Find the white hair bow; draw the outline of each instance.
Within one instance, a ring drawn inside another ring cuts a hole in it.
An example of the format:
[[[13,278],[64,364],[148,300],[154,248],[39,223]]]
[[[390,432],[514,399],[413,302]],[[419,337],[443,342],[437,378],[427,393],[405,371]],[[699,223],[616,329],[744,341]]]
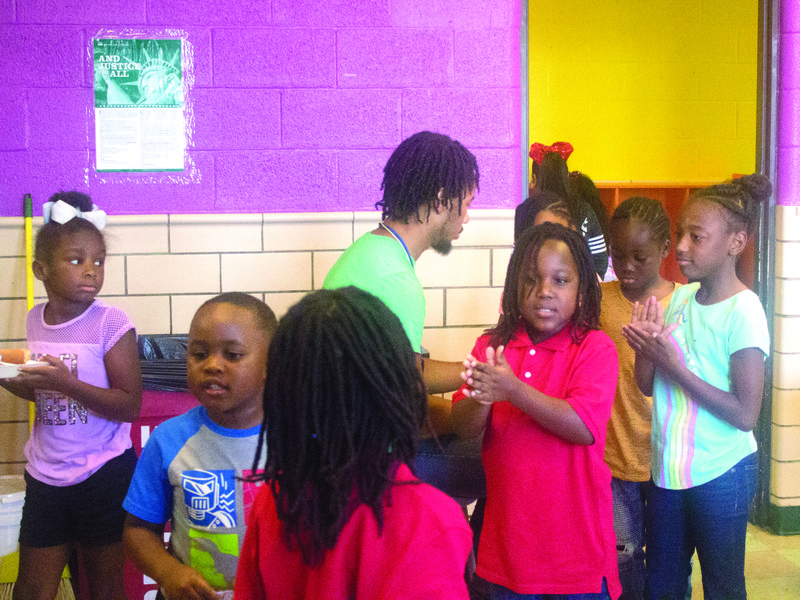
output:
[[[99,230],[103,230],[107,221],[107,215],[105,211],[99,209],[96,205],[92,204],[92,210],[87,212],[82,211],[59,199],[57,202],[48,202],[43,205],[43,210],[44,222],[54,221],[60,224],[64,224],[76,217],[85,219],[92,223]]]

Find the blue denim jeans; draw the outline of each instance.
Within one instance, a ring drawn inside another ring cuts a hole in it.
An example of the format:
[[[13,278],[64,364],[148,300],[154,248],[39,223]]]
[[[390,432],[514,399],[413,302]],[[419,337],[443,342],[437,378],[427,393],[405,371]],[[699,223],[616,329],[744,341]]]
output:
[[[486,485],[481,452],[481,437],[463,440],[453,434],[421,440],[414,466],[414,471],[420,480],[439,489],[464,504],[486,497]]]
[[[601,591],[597,593],[559,594],[520,594],[506,588],[497,584],[492,584],[491,589],[491,600],[611,600],[605,576],[602,581]]]
[[[644,520],[646,501],[649,490],[652,485],[652,481],[638,482],[626,481],[612,477],[611,484],[613,500],[614,532],[616,536],[619,577],[623,592],[619,600],[642,600],[644,595],[646,571],[645,566],[645,539]]]
[[[653,486],[648,498],[645,516],[647,562],[646,598],[655,600],[685,598],[690,567],[690,560],[696,548],[700,565],[705,600],[737,600],[746,598],[744,573],[745,539],[750,505],[754,495],[757,476],[757,460],[754,452],[722,475],[707,483],[685,490],[668,490]]]

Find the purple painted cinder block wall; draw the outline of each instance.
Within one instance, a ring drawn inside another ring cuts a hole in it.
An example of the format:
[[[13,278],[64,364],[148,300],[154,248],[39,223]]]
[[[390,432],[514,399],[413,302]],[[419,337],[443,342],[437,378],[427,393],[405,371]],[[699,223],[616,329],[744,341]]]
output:
[[[456,137],[477,155],[481,174],[480,207],[514,207],[520,199],[520,0],[267,0],[256,2],[225,0],[77,0],[65,4],[46,0],[0,0],[0,189],[0,216],[20,216],[24,193],[33,194],[35,215],[49,195],[62,188],[86,191],[110,214],[285,212],[371,210],[378,199],[383,166],[392,149],[407,136],[426,128]],[[188,151],[190,170],[178,175],[101,173],[95,171],[91,39],[135,32],[151,37],[169,37],[166,30],[184,31],[192,52],[193,80],[187,93],[194,114]]]
[[[777,201],[778,205],[800,206],[800,3],[792,1],[781,2],[781,38],[779,88],[779,106],[778,167],[778,194]]]

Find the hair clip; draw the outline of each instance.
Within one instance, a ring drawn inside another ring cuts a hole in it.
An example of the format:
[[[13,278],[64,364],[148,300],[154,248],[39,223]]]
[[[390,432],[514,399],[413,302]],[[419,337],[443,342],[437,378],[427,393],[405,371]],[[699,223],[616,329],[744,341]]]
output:
[[[64,224],[75,218],[82,218],[90,222],[99,230],[103,230],[107,221],[107,215],[105,211],[99,209],[96,205],[92,204],[92,210],[85,212],[59,199],[57,202],[48,202],[43,205],[43,214],[45,223],[52,221],[60,224]]]
[[[560,154],[563,160],[567,160],[574,150],[573,146],[567,142],[555,142],[549,146],[539,143],[532,144],[530,149],[529,156],[536,164],[541,165],[544,156],[549,153],[556,152]]]

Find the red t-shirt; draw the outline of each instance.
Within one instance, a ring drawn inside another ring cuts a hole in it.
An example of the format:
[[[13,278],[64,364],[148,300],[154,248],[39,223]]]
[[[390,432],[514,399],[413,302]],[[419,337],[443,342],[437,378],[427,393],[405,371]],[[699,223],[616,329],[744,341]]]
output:
[[[381,536],[371,508],[364,505],[359,506],[342,531],[336,546],[326,554],[321,564],[312,569],[304,562],[299,549],[288,550],[284,540],[282,523],[277,517],[274,498],[268,485],[262,486],[254,504],[239,561],[235,587],[235,598],[243,600],[262,598],[289,599],[399,599],[416,598],[467,599],[468,595],[464,578],[466,563],[472,545],[472,534],[459,506],[445,494],[426,484],[394,485],[391,489],[391,505],[384,501],[384,522]],[[407,466],[401,464],[396,477],[396,481],[416,481]]]
[[[484,578],[522,594],[558,594],[599,593],[605,576],[612,599],[621,593],[618,576],[609,469],[603,459],[607,424],[615,394],[618,371],[617,353],[611,338],[599,331],[590,331],[580,344],[573,343],[569,324],[554,336],[535,346],[521,325],[505,348],[505,356],[514,373],[522,380],[547,395],[565,400],[571,405],[594,436],[594,445],[584,446],[569,443],[544,430],[531,418],[508,402],[494,403],[484,433],[482,454],[487,483],[487,504],[479,548],[477,573]],[[472,353],[479,360],[485,360],[489,335],[478,338]],[[463,387],[453,397],[454,404],[464,398]]]

